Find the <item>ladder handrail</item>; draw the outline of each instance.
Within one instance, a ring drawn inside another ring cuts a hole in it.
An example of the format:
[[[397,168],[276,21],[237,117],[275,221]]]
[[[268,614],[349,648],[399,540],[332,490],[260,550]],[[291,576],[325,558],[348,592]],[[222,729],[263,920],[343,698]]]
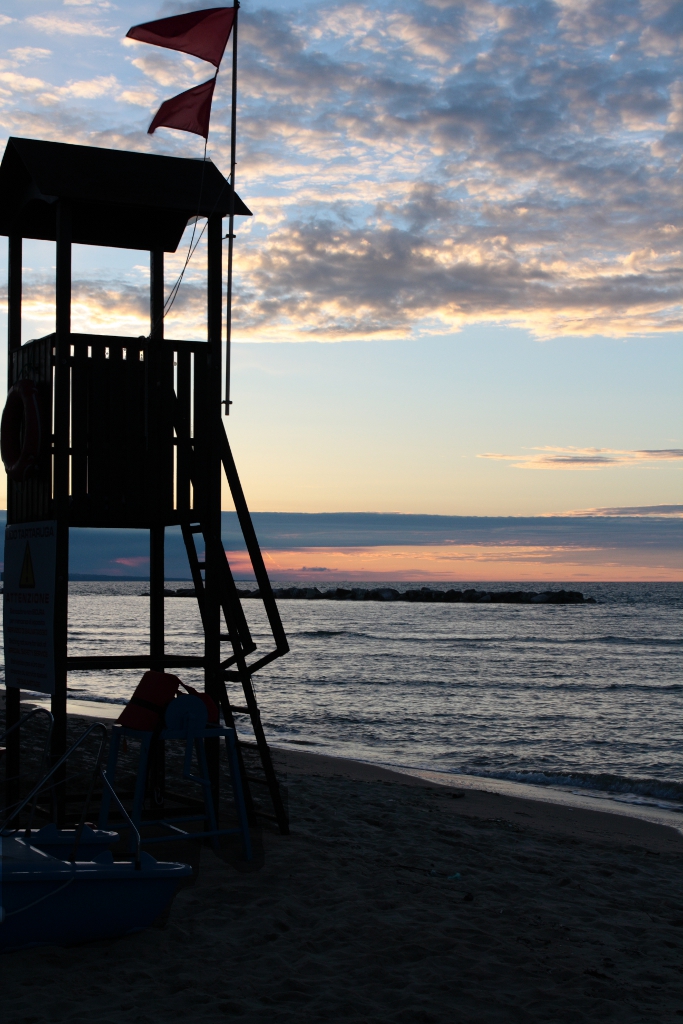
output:
[[[217,695],[227,725],[234,727],[233,715],[225,684],[226,679],[236,679],[241,683],[251,723],[278,825],[283,834],[289,834],[289,822],[262,723],[252,683],[252,673],[287,653],[289,646],[234,460],[224,425],[221,420],[219,437],[221,462],[228,484],[275,645],[275,649],[248,665],[245,657],[256,649],[219,532],[217,536],[207,530],[200,511],[187,512],[181,525],[202,622],[205,628],[205,588],[191,524],[196,522],[205,540],[205,561],[216,559],[219,565],[220,602],[233,654],[221,662],[220,691]],[[240,746],[238,741],[237,756],[244,783],[245,794],[252,813],[256,813],[251,798]],[[177,399],[171,403],[175,429],[180,440],[181,426],[179,422],[180,407]],[[194,484],[193,469],[190,464],[187,468],[189,478]],[[192,449],[192,441],[185,437],[185,443]]]
[[[238,519],[247,548],[261,596],[279,656],[288,653],[289,646],[258,541],[232,454],[224,424],[221,421],[221,434],[220,439],[222,463],[230,489]]]
[[[0,743],[3,743],[8,736],[32,717],[40,713],[47,715],[50,720],[50,736],[54,723],[54,716],[46,708],[40,707],[34,708],[23,716],[0,736]]]

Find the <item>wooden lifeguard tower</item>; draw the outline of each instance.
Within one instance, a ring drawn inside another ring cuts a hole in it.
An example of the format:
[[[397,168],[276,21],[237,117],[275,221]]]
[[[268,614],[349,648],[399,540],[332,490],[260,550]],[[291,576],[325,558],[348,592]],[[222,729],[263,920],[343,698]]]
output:
[[[252,687],[252,674],[289,650],[224,427],[222,279],[223,217],[252,215],[235,193],[232,212],[230,185],[211,161],[184,159],[10,137],[0,168],[0,233],[9,236],[8,335],[8,386],[30,380],[35,386],[42,425],[40,452],[32,464],[8,482],[7,525],[54,522],[56,545],[53,618],[54,664],[51,704],[54,717],[53,758],[66,750],[67,675],[75,670],[203,668],[206,690],[220,707],[226,724],[233,725],[235,713],[249,717],[264,774],[250,779],[267,785],[277,825],[286,834],[288,821]],[[67,652],[69,535],[70,527],[146,529],[150,536],[150,652],[143,656],[70,657]],[[133,338],[76,334],[71,332],[71,260],[73,243],[147,250],[150,254],[150,336]],[[207,338],[206,342],[164,340],[164,252],[175,252],[188,222],[195,217],[208,219]],[[179,656],[166,648],[164,622],[164,535],[167,526],[181,526],[204,631],[204,654],[196,657]],[[56,241],[56,332],[45,337],[21,344],[22,238]],[[272,633],[273,648],[257,654],[221,540],[221,475],[224,470]],[[15,684],[6,688],[8,728],[19,720],[20,690]],[[19,746],[17,733],[8,739],[7,774],[19,773]],[[232,703],[225,685],[241,685],[243,700]],[[217,746],[211,776],[218,798]],[[258,814],[243,772],[247,805]]]

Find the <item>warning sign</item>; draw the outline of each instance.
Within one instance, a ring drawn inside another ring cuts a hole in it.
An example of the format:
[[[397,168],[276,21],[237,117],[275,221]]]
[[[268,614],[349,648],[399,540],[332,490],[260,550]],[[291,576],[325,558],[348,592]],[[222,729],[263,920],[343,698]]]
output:
[[[38,522],[6,526],[5,536],[3,619],[6,685],[48,693],[54,693],[54,607],[56,560],[56,522]]]
[[[36,587],[29,541],[27,542],[19,582],[19,587],[22,588],[34,589]]]

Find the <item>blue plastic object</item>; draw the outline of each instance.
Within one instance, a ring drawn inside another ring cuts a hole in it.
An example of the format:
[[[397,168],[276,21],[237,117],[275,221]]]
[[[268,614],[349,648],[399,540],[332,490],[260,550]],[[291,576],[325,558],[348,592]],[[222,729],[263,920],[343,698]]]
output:
[[[204,814],[169,815],[158,819],[142,819],[150,752],[153,736],[151,732],[131,729],[116,722],[112,730],[106,775],[111,785],[115,783],[119,751],[122,739],[129,738],[140,743],[140,752],[132,810],[130,820],[139,834],[147,826],[161,826],[167,834],[144,837],[141,841],[145,845],[182,840],[195,841],[211,840],[215,845],[219,836],[235,834],[241,835],[246,860],[251,860],[253,856],[237,752],[237,740],[234,728],[207,724],[207,709],[203,701],[193,695],[182,695],[173,700],[165,712],[166,728],[159,733],[160,740],[178,740],[186,744],[183,765],[183,777],[200,785],[204,798]],[[205,750],[204,740],[224,738],[225,743],[238,822],[238,828],[219,829],[217,824]],[[106,788],[100,805],[99,828],[105,831],[108,825],[112,796]],[[187,830],[186,826],[192,822],[204,824],[203,832]],[[199,774],[194,774],[192,770],[193,749],[196,757]],[[130,835],[130,849],[132,854],[135,845],[134,835]]]
[[[207,727],[208,713],[207,707],[199,697],[191,694],[181,694],[169,703],[165,712],[165,724],[166,730],[200,732]]]
[[[70,945],[137,932],[151,925],[172,899],[183,879],[191,875],[190,865],[158,862],[148,854],[142,852],[139,870],[133,862],[114,862],[110,852],[104,852],[97,861],[69,863],[47,855],[20,838],[3,836],[0,840],[1,847],[0,870],[0,952],[42,945]]]

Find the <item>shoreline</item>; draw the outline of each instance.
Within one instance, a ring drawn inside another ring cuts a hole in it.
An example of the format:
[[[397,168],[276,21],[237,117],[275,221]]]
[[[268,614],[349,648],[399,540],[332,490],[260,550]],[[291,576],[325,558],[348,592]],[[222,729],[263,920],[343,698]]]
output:
[[[339,777],[362,782],[381,782],[440,791],[441,795],[456,796],[451,790],[456,790],[458,799],[462,799],[462,814],[488,820],[504,820],[518,825],[520,816],[529,819],[525,824],[531,827],[556,834],[563,833],[574,838],[631,843],[654,851],[683,853],[683,814],[680,822],[626,813],[618,809],[570,802],[523,791],[537,788],[514,783],[519,791],[512,792],[479,786],[480,776],[450,776],[445,783],[441,774],[409,769],[405,770],[369,762],[270,745],[276,767],[289,773],[330,777]],[[495,783],[506,780],[490,780]]]
[[[674,1023],[683,1004],[680,949],[683,908],[679,887],[683,837],[675,828],[615,813],[472,789],[458,789],[389,767],[290,748],[272,747],[290,814],[290,834],[284,837],[267,820],[252,829],[255,861],[244,863],[237,843],[214,850],[207,844],[170,844],[161,858],[194,863],[195,883],[180,891],[165,918],[145,932],[77,947],[28,949],[4,956],[3,1005],[8,1021],[58,1022],[92,1020],[161,1024],[187,1017],[197,1024],[222,1024],[236,1017],[253,1024],[513,1024]],[[175,750],[169,760],[169,783],[180,780],[182,758]],[[70,715],[71,732],[93,719]]]
[[[589,790],[577,792],[569,787],[547,786],[502,779],[445,772],[353,758],[331,753],[324,753],[283,744],[270,743],[273,754],[289,764],[303,764],[305,759],[318,759],[319,770],[325,773],[333,765],[334,773],[359,778],[395,776],[394,781],[405,782],[406,778],[420,780],[424,784],[451,789],[463,789],[474,794],[487,794],[535,803],[624,818],[674,830],[683,838],[683,811],[638,803],[631,803],[596,790],[593,795]],[[106,725],[117,719],[124,705],[95,701],[68,700],[67,705],[67,716],[73,719],[102,719]],[[49,698],[24,700],[25,705],[49,707]]]

